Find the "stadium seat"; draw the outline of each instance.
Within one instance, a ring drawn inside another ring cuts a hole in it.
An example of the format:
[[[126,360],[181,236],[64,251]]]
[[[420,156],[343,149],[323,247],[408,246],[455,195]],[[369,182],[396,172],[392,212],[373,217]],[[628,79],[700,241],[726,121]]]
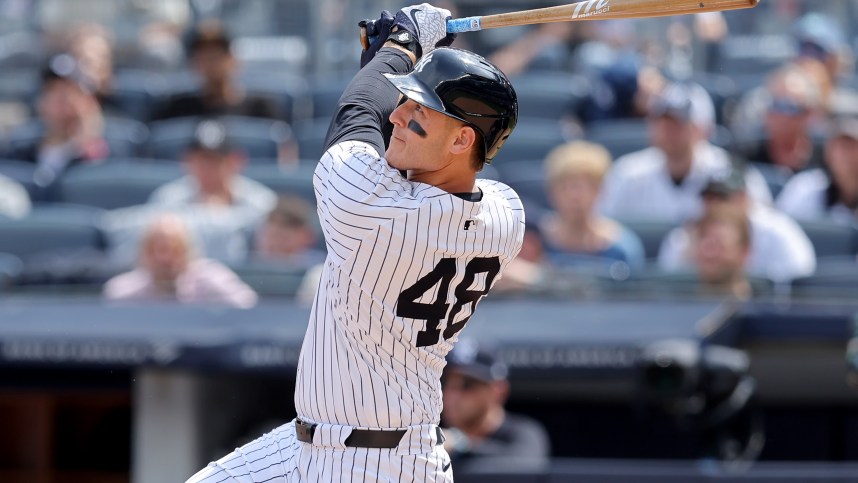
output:
[[[182,167],[175,163],[153,163],[108,161],[99,165],[74,167],[61,179],[54,193],[54,199],[59,201],[108,209],[121,208],[145,203],[153,191],[162,185],[183,175]]]
[[[36,165],[33,163],[15,160],[4,159],[0,159],[0,174],[4,175],[22,184],[27,191],[32,200],[40,199],[42,195],[41,188],[35,183],[34,176]]]
[[[792,296],[799,298],[814,299],[820,297],[833,298],[838,297],[846,300],[855,298],[858,293],[858,261],[855,256],[823,257],[818,260],[816,272],[811,276],[792,281]]]
[[[308,83],[304,77],[285,72],[274,72],[270,70],[250,69],[243,69],[240,81],[242,86],[246,89],[248,94],[264,98],[273,103],[277,110],[278,118],[289,123],[293,123],[299,120],[311,118],[313,111],[312,100]]]
[[[845,256],[854,255],[858,246],[858,232],[855,227],[846,226],[826,220],[813,221],[803,220],[798,223],[808,236],[812,243],[817,257]]]
[[[617,221],[637,234],[640,238],[644,247],[645,255],[646,259],[651,260],[657,258],[659,249],[664,238],[676,225],[670,222],[635,219],[617,219]]]
[[[149,132],[148,128],[141,122],[127,118],[113,117],[104,117],[104,132],[103,136],[108,145],[110,156],[117,157],[131,157],[140,155],[144,150]],[[36,119],[11,130],[6,140],[4,150],[8,153],[22,146],[30,145],[42,137],[44,128],[41,122]]]
[[[574,116],[583,101],[590,95],[591,89],[590,81],[582,75],[559,71],[529,71],[510,80],[515,89],[519,103],[519,116],[557,120],[567,116]]]
[[[562,123],[557,121],[539,118],[525,117],[520,117],[512,134],[502,147],[493,163],[498,166],[509,163],[516,163],[524,160],[541,159],[545,157],[550,150],[568,140],[568,136]]]
[[[322,155],[324,151],[324,144],[330,121],[330,117],[324,117],[298,122],[293,125],[296,142],[298,143],[299,154],[302,159],[311,159],[318,160]]]
[[[53,205],[35,206],[27,218],[0,222],[0,252],[15,255],[26,263],[39,257],[61,254],[70,255],[82,252],[103,251],[105,247],[105,241],[101,229],[100,212],[89,207],[57,204]]]
[[[336,108],[337,102],[355,73],[342,73],[338,75],[325,76],[312,83],[311,90],[313,109],[313,116],[318,119],[330,119]]]
[[[23,269],[23,262],[17,256],[6,253],[0,253],[0,290],[12,285],[21,274]],[[0,225],[3,223],[0,220]]]
[[[231,140],[243,149],[245,153],[251,160],[258,159],[279,159],[280,147],[292,139],[292,130],[287,123],[275,120],[237,116],[225,116],[219,118],[226,126]],[[153,158],[179,160],[192,140],[197,125],[201,119],[197,117],[183,117],[158,121],[150,124],[151,132],[149,144],[149,153]]]
[[[40,84],[40,71],[37,69],[25,68],[4,68],[2,77],[0,75],[0,99],[7,100],[21,101],[28,103],[36,96],[37,89]]]
[[[301,267],[278,263],[267,260],[259,260],[231,266],[232,270],[259,295],[265,297],[295,297],[307,272],[307,267]]]
[[[480,179],[496,180],[500,180],[500,173],[494,165],[490,164],[485,164],[482,169],[482,170],[477,173],[477,178]]]
[[[786,34],[758,34],[754,35],[732,35],[725,38],[720,49],[721,55],[718,63],[719,73],[730,76],[740,73],[745,75],[754,74],[762,76],[776,69],[794,57],[796,53],[796,43],[792,35]],[[740,92],[744,90],[740,84]]]
[[[525,160],[514,163],[499,164],[496,169],[499,173],[501,181],[512,187],[524,201],[527,212],[534,208],[545,210],[551,209],[547,191],[542,158],[534,160]]]
[[[313,173],[316,165],[308,161],[294,166],[258,165],[250,165],[246,167],[242,174],[261,183],[280,194],[292,194],[303,198],[315,204],[315,194],[313,186]]]
[[[37,204],[26,219],[18,220],[24,229],[19,234],[26,244],[28,236],[35,238],[26,249],[31,253],[18,255],[24,261],[23,270],[17,281],[18,285],[71,284],[101,284],[113,271],[106,261],[106,238],[102,229],[105,210],[89,206],[60,203]],[[40,239],[44,238],[56,238],[53,242]]]
[[[642,119],[619,119],[613,120],[596,121],[588,125],[585,134],[586,139],[592,142],[600,144],[607,148],[615,160],[622,156],[648,147],[650,144],[646,121]]]

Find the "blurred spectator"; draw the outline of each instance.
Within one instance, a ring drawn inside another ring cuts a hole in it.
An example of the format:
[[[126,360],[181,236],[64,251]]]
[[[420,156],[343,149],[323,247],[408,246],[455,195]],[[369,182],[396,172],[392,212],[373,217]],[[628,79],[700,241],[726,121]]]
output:
[[[40,133],[38,137],[14,144],[5,157],[36,163],[37,167],[35,182],[43,187],[51,184],[69,167],[76,164],[104,160],[110,152],[104,137],[104,121],[101,109],[94,94],[95,86],[92,80],[84,74],[79,64],[70,54],[60,54],[51,59],[42,74],[42,84],[37,100],[37,109]]]
[[[442,420],[447,427],[444,431],[446,436],[445,447],[450,455],[454,472],[465,472],[468,466],[488,458],[500,458],[514,461],[523,465],[546,463],[550,455],[550,444],[546,430],[539,422],[524,416],[507,412],[504,407],[509,391],[506,365],[487,347],[478,345],[474,339],[462,338],[447,356],[447,364],[442,379],[443,408]]]
[[[814,124],[824,117],[819,86],[803,69],[791,64],[778,70],[770,76],[765,86],[751,91],[741,105],[744,112],[736,112],[732,127],[738,140],[737,145],[744,158],[749,161],[766,163],[784,167],[792,172],[796,172],[820,162],[822,157],[815,149],[813,138]],[[762,137],[752,137],[760,132],[761,127],[763,131]],[[742,139],[751,136],[748,140]]]
[[[642,267],[644,260],[643,246],[637,235],[614,221],[599,215],[594,208],[601,189],[603,179],[611,164],[611,156],[603,146],[586,142],[578,141],[561,145],[550,152],[546,160],[545,171],[550,199],[555,211],[541,223],[544,248],[548,260],[557,265],[575,261],[575,255],[607,260],[616,260],[624,262],[634,269]]]
[[[231,40],[221,24],[215,20],[208,20],[200,24],[193,32],[189,46],[190,63],[193,69],[200,77],[203,83],[200,92],[181,94],[169,99],[155,116],[156,119],[191,116],[201,116],[205,117],[229,115],[270,118],[277,118],[276,107],[266,99],[249,95],[234,80],[239,67],[239,61],[232,53]]]
[[[0,215],[12,218],[20,218],[25,216],[31,211],[31,202],[27,191],[21,184],[10,178],[0,174]]]
[[[724,177],[711,179],[701,193],[704,204],[704,217],[726,208],[738,213],[749,222],[751,233],[750,251],[747,257],[745,270],[748,275],[778,282],[785,282],[793,279],[812,275],[816,268],[816,259],[812,243],[795,221],[768,206],[752,201],[747,194],[744,176],[737,169]],[[665,237],[659,253],[658,262],[661,269],[667,271],[679,271],[689,268],[695,260],[694,231],[697,227],[693,224],[675,229]]]
[[[241,308],[250,308],[257,303],[257,295],[228,268],[216,261],[198,257],[194,252],[190,235],[181,219],[174,215],[162,215],[153,220],[144,234],[137,267],[130,272],[118,275],[108,281],[104,288],[105,299],[116,301],[153,301],[176,300],[183,303],[206,304],[220,304]]]
[[[777,200],[777,207],[797,220],[819,220],[827,218],[846,225],[854,225],[858,220],[858,117],[845,117],[834,121],[825,145],[825,168],[810,170],[796,175],[786,185]]]
[[[708,212],[691,226],[692,240],[691,249],[694,265],[700,284],[700,290],[705,295],[725,295],[741,300],[749,299],[752,295],[752,287],[745,273],[745,268],[751,248],[752,235],[748,220],[742,213],[727,206],[723,206]]]
[[[193,234],[205,256],[226,263],[243,263],[251,252],[250,241],[253,232],[258,228],[277,202],[277,195],[268,188],[239,174],[244,164],[244,157],[230,142],[225,126],[216,120],[203,120],[196,128],[194,138],[188,147],[183,160],[188,175],[167,183],[154,191],[146,205],[114,210],[105,217],[104,226],[110,241],[111,259],[121,267],[130,264],[137,250],[141,233],[153,218],[166,211],[179,214]]]
[[[284,262],[307,267],[323,262],[326,254],[314,248],[318,237],[312,222],[314,214],[311,205],[301,198],[290,196],[280,197],[275,206],[269,213],[265,221],[258,231],[255,246],[254,254],[260,259]]]
[[[851,48],[845,34],[836,21],[830,16],[820,13],[809,13],[801,18],[795,25],[794,32],[798,47],[799,57],[797,61],[799,65],[816,61],[821,63],[827,74],[829,84],[836,88],[842,74],[850,69],[853,62]],[[832,106],[836,98],[827,97],[823,99]]]
[[[630,218],[679,223],[699,215],[703,206],[698,195],[710,177],[729,170],[732,164],[729,153],[707,141],[715,128],[715,111],[709,95],[701,86],[691,83],[676,83],[669,86],[652,101],[649,107],[649,133],[652,147],[620,157],[606,176],[600,203],[601,212],[606,216],[619,219]],[[757,201],[770,204],[771,196],[765,181],[756,170],[748,170],[748,193]]]
[[[257,221],[261,221],[276,204],[276,194],[264,185],[240,175],[245,163],[244,155],[231,143],[227,129],[220,121],[205,118],[195,129],[194,138],[184,154],[184,165],[189,174],[158,188],[150,197],[149,203],[172,208],[196,204],[214,207],[232,207],[247,210]]]
[[[112,94],[113,68],[113,58],[112,37],[109,31],[99,24],[85,24],[74,29],[69,37],[69,52],[77,61],[83,74],[92,81],[94,88],[94,93],[106,114],[122,114],[120,107],[116,102]]]

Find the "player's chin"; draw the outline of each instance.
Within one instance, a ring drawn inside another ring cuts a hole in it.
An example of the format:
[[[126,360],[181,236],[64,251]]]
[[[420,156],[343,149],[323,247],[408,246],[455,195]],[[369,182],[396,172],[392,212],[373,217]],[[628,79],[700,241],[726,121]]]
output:
[[[385,154],[385,158],[388,164],[392,167],[396,169],[407,169],[403,167],[403,160],[400,151],[393,146],[393,141],[391,141],[391,146],[386,150]]]

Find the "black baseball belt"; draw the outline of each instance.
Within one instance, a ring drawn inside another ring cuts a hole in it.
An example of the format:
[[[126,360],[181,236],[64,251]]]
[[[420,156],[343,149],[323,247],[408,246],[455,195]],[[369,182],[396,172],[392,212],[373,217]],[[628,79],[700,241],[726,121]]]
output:
[[[353,429],[344,442],[345,446],[349,447],[372,448],[394,448],[398,446],[402,438],[407,431],[403,429],[391,430],[379,430]],[[317,424],[309,423],[296,418],[295,422],[296,436],[299,441],[306,443],[312,443]],[[436,426],[437,444],[443,444],[444,440],[444,435],[440,428]]]

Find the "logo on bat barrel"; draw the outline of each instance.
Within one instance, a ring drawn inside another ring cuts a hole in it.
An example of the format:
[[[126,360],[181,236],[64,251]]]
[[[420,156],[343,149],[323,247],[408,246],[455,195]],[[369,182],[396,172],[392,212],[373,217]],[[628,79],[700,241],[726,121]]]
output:
[[[572,19],[584,18],[606,13],[610,11],[610,0],[586,0],[577,4],[577,6],[572,16]]]

